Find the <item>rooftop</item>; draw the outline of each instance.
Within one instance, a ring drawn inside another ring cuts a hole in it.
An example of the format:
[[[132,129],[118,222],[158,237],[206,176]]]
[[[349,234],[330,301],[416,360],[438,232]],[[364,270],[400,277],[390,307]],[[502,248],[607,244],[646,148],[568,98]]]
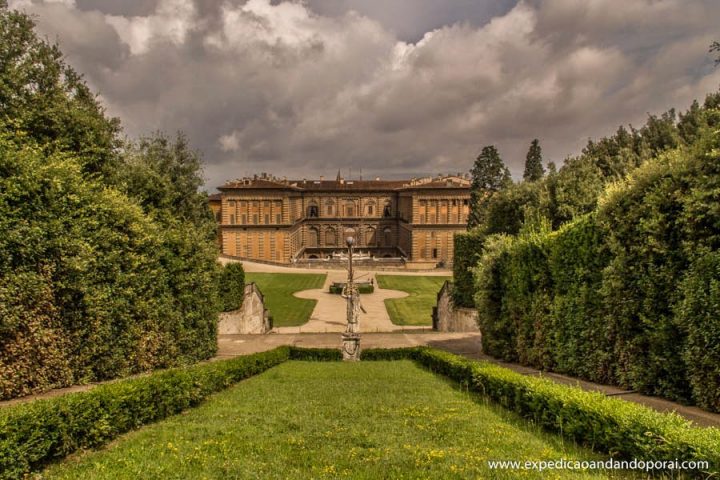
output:
[[[284,189],[300,191],[336,191],[340,190],[357,191],[380,190],[384,191],[393,190],[440,188],[470,188],[470,181],[467,175],[441,175],[434,177],[415,178],[403,180],[382,180],[378,177],[372,180],[347,180],[339,176],[334,180],[325,180],[323,176],[318,180],[290,180],[265,174],[246,177],[227,182],[217,189],[221,191],[239,189]]]

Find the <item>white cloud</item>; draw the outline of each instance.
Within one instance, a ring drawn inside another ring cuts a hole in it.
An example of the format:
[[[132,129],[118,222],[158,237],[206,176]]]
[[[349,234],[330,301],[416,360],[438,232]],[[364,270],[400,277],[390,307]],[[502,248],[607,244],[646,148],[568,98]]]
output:
[[[195,20],[195,8],[192,0],[161,0],[154,14],[150,16],[139,16],[127,17],[115,15],[106,15],[106,21],[113,26],[124,43],[129,46],[132,54],[141,54],[146,52],[150,47],[151,40],[164,40],[179,45],[185,41],[187,33],[192,27]]]

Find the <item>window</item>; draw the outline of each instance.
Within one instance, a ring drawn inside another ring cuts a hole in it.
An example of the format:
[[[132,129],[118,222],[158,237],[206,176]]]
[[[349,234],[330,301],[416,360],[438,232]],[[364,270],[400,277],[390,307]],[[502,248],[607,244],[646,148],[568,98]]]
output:
[[[310,218],[317,218],[318,216],[318,207],[315,205],[310,205],[308,208],[308,215],[306,215]]]
[[[276,224],[281,224],[282,222],[282,215],[278,213],[277,215],[276,213]]]
[[[311,227],[308,231],[308,246],[311,247],[316,247],[318,246],[319,236],[319,232],[317,228]]]
[[[233,225],[235,224],[235,214],[230,214],[230,224]]]
[[[437,259],[438,255],[438,250],[437,248],[433,248],[432,251],[432,257],[433,259]]]
[[[386,227],[383,231],[383,238],[384,246],[391,246],[392,242],[392,231],[390,227]]]
[[[368,246],[372,246],[375,245],[376,241],[375,234],[375,229],[374,229],[370,227],[366,231],[366,240],[365,244]]]
[[[374,209],[373,205],[368,205],[367,208],[368,215],[372,216],[374,213]]]
[[[265,214],[264,218],[264,222],[265,224],[269,224],[270,222],[270,216],[269,214]]]
[[[258,214],[254,214],[253,217],[253,223],[257,225],[259,222],[259,216]]]
[[[466,206],[467,206],[469,202],[468,203],[468,199],[463,199],[463,205]]]
[[[383,209],[383,217],[387,218],[392,216],[391,207],[392,206],[388,203],[386,203]]]
[[[325,244],[329,246],[335,246],[336,244],[336,233],[334,229],[329,227],[326,231]]]
[[[347,206],[346,209],[346,215],[349,217],[353,217],[354,215],[354,210],[353,206]]]
[[[243,224],[247,224],[247,215],[245,214],[244,213],[241,217],[241,223]]]

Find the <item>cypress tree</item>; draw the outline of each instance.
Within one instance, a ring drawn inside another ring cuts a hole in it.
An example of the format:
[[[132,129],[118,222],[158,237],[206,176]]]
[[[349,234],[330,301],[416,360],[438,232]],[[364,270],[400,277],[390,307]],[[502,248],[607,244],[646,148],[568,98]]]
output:
[[[511,177],[509,171],[503,162],[495,146],[490,145],[483,148],[480,154],[477,158],[471,171],[472,180],[471,187],[471,200],[470,211],[468,219],[468,228],[474,227],[483,223],[484,206],[488,199],[493,193],[501,190],[511,183]]]
[[[540,180],[544,175],[544,169],[542,165],[542,151],[538,139],[534,139],[531,143],[528,153],[527,152],[525,167],[523,176],[523,180],[532,182]]]

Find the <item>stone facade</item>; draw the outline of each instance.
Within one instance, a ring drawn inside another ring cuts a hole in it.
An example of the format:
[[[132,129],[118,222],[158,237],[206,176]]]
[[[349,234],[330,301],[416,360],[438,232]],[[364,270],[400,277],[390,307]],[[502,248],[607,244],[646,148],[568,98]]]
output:
[[[478,319],[478,313],[476,309],[468,308],[459,308],[454,305],[451,294],[452,290],[452,284],[446,280],[437,297],[437,305],[433,309],[433,329],[437,331],[446,332],[479,332]]]
[[[409,263],[430,268],[440,264],[448,265],[453,260],[453,234],[465,230],[469,212],[470,182],[466,177],[454,176],[397,181],[367,180],[347,181],[340,177],[333,181],[319,180],[282,180],[274,177],[260,176],[230,182],[219,188],[221,193],[211,197],[211,206],[219,225],[218,235],[222,253],[230,257],[291,265],[299,261],[326,261],[344,249],[344,231],[351,227],[355,230],[359,254],[375,259],[403,259]]]
[[[268,312],[264,305],[264,299],[262,294],[254,282],[245,286],[243,302],[242,306],[239,310],[221,313],[219,318],[218,331],[219,334],[263,334],[269,332],[272,328]]]

